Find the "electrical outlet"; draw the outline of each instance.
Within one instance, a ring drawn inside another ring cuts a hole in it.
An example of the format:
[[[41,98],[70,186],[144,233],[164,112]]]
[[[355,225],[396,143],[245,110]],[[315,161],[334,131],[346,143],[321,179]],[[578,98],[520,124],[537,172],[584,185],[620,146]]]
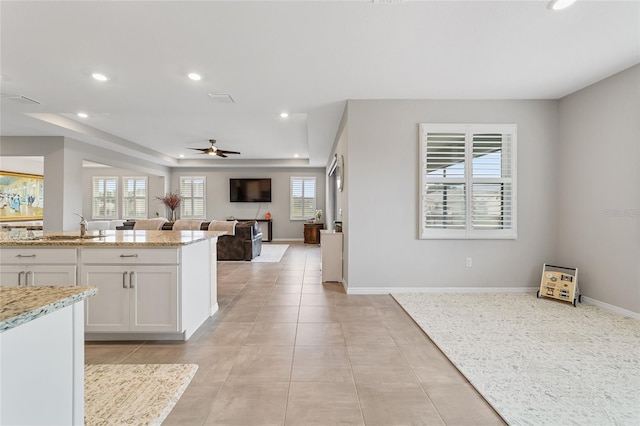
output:
[[[472,265],[472,258],[468,257],[467,259],[466,257],[466,265],[467,267],[471,267]]]

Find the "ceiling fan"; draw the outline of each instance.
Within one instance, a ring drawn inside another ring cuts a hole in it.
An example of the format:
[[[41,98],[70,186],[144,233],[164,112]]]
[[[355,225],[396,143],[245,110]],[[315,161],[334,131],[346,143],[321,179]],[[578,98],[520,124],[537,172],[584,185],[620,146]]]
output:
[[[240,152],[234,151],[225,150],[215,147],[216,139],[209,139],[211,146],[207,148],[188,148],[190,149],[200,151],[201,154],[216,155],[220,157],[226,158],[228,156],[225,154],[240,154]]]

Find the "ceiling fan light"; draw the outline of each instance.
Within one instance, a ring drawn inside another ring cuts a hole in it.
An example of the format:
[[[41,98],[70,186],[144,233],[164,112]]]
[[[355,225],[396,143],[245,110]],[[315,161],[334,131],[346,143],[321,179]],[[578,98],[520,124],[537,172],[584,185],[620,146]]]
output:
[[[552,10],[562,10],[569,7],[570,6],[578,0],[551,0],[548,5],[548,8]]]

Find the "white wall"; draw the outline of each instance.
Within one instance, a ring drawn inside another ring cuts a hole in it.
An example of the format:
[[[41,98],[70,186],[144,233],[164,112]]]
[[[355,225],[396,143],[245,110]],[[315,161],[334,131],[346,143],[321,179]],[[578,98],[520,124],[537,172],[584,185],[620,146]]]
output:
[[[564,264],[578,267],[578,282],[582,292],[588,297],[640,314],[640,64],[568,96],[560,100],[559,151],[561,160],[557,185],[558,247],[558,260]]]
[[[346,173],[345,183],[348,188],[348,196],[347,269],[349,291],[367,288],[408,287],[509,287],[538,286],[542,263],[556,261],[555,238],[556,229],[555,204],[557,141],[557,101],[348,101]],[[418,240],[418,184],[418,124],[423,122],[446,123],[514,123],[518,125],[518,238],[514,240]],[[466,257],[473,258],[473,267],[465,267]]]
[[[291,221],[289,218],[290,176],[315,176],[317,185],[317,208],[325,211],[325,186],[326,172],[324,168],[220,168],[212,169],[174,168],[171,173],[170,190],[174,191],[178,189],[180,176],[206,176],[206,215],[209,220],[213,219],[222,220],[231,216],[244,219],[264,218],[264,214],[268,211],[272,214],[273,226],[272,240],[303,240],[303,221]],[[229,178],[272,178],[272,203],[230,203],[229,198]]]

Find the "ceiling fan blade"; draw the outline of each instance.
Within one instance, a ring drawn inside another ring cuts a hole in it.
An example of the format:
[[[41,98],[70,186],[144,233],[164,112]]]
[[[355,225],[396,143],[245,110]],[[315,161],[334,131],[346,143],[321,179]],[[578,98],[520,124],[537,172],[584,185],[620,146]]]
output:
[[[190,149],[200,151],[203,153],[207,153],[208,152],[210,148],[187,148]]]
[[[224,154],[239,154],[241,153],[236,151],[232,151],[219,149],[218,148],[217,152],[220,152]]]
[[[225,154],[220,151],[222,150],[218,150],[217,152],[216,150],[216,155],[220,157],[227,158],[227,154],[226,156]]]

